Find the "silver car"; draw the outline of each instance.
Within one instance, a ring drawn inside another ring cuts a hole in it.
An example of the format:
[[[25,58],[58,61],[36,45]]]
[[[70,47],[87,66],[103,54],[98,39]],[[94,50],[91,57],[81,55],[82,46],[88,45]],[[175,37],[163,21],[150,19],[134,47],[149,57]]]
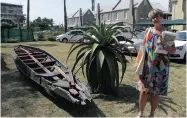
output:
[[[124,41],[120,41],[120,44],[123,45],[127,46],[129,50],[132,54],[137,54],[141,45],[142,45],[142,42],[144,38],[144,32],[145,31],[141,32],[135,36],[132,36],[134,37],[130,40],[134,42],[133,44],[129,42]]]

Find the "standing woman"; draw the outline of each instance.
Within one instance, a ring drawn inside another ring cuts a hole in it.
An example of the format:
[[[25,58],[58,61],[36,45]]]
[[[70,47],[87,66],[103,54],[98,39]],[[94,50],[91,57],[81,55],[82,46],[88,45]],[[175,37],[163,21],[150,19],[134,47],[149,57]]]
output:
[[[154,9],[150,11],[148,15],[150,19],[151,19],[154,26],[146,29],[145,33],[144,40],[142,43],[142,46],[145,46],[145,58],[144,62],[143,71],[141,75],[139,75],[138,80],[137,88],[140,92],[139,101],[139,112],[138,116],[143,116],[144,109],[149,95],[151,96],[151,110],[149,116],[150,117],[154,117],[154,113],[158,103],[159,97],[159,95],[167,96],[168,85],[169,67],[169,54],[175,53],[176,49],[175,50],[175,45],[171,46],[168,46],[164,41],[163,43],[161,33],[165,30],[161,23],[163,16],[163,12],[159,9]],[[154,53],[154,51],[157,45],[162,45],[164,49],[168,52],[168,54],[164,54]]]

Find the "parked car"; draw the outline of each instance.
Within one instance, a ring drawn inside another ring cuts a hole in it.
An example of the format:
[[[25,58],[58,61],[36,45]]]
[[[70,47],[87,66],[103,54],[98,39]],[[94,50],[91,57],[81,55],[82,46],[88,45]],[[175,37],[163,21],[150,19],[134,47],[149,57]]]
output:
[[[175,32],[177,33],[177,35],[175,42],[176,52],[175,54],[170,54],[170,59],[181,59],[186,60],[186,43],[187,45],[186,36],[187,30],[183,30],[185,31],[179,31]]]
[[[79,40],[81,41],[79,41],[79,42],[83,41],[84,31],[80,30],[72,30],[64,34],[59,35],[56,37],[56,41],[67,42],[77,42]],[[81,40],[79,39],[81,39],[83,40]]]
[[[134,43],[126,42],[127,41],[122,41],[118,42],[122,45],[122,51],[123,49],[123,45],[128,47],[128,48],[132,55],[133,54],[137,54],[141,45],[144,38],[144,31],[141,32],[135,36],[132,36],[134,37],[130,40]]]

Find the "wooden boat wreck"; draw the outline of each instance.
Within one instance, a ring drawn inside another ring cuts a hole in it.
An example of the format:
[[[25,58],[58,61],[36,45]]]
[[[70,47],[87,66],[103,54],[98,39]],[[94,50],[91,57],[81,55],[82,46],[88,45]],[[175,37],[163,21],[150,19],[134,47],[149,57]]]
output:
[[[56,94],[64,98],[73,103],[76,103],[82,105],[86,105],[86,104],[91,102],[92,100],[91,96],[88,89],[87,88],[84,84],[80,82],[78,78],[72,74],[71,70],[69,69],[50,54],[45,51],[35,47],[19,45],[20,46],[17,46],[13,49],[12,56],[14,59],[15,64],[20,73],[21,73],[28,77],[41,86],[49,93],[52,94],[50,93]]]

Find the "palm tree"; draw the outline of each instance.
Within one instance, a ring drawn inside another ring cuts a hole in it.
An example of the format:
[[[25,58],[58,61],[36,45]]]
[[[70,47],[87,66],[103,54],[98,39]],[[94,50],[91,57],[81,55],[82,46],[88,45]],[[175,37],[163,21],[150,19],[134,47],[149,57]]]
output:
[[[64,24],[65,32],[67,32],[67,19],[66,6],[66,0],[64,0]]]

